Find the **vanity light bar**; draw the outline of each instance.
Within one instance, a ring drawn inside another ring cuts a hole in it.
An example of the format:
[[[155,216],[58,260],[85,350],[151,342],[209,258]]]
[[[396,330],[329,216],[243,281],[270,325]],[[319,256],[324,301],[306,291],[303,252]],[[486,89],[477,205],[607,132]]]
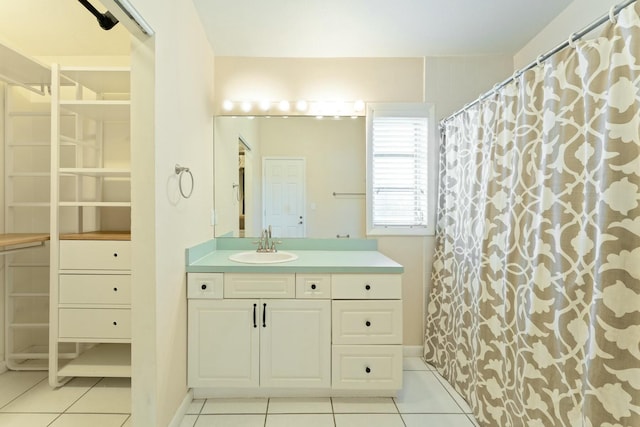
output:
[[[285,100],[277,101],[272,101],[264,99],[259,101],[249,101],[247,100],[235,101],[227,99],[223,101],[222,106],[223,115],[244,115],[267,114],[283,115],[281,114],[294,115],[304,115],[320,117],[329,116],[337,117],[348,116],[363,116],[365,113],[365,101],[359,100],[349,102],[341,101],[314,101],[300,100],[293,102]]]

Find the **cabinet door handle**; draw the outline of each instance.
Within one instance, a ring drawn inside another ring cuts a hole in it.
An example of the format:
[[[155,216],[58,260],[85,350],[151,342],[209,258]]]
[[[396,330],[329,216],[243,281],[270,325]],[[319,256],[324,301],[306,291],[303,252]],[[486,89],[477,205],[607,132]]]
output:
[[[113,323],[114,326],[117,326],[117,322],[115,320]]]
[[[314,290],[316,289],[316,284],[314,283],[315,284],[311,284],[311,289]]]
[[[114,292],[117,292],[118,290],[117,286],[116,288],[115,286],[113,289]]]
[[[206,290],[207,286],[206,284],[202,284],[201,287],[202,290]]]
[[[368,367],[366,367],[365,371],[367,374],[371,372],[371,369]]]
[[[371,289],[371,285],[370,284],[367,284],[366,283],[365,288],[367,291]]]
[[[369,327],[371,326],[371,322],[370,321],[366,321],[365,324],[368,328]]]
[[[117,258],[118,257],[118,253],[114,253],[113,256]]]
[[[263,306],[263,328],[266,327],[266,303],[264,303]]]
[[[256,320],[256,316],[257,304],[254,303],[253,306],[253,327],[256,328],[257,326]]]

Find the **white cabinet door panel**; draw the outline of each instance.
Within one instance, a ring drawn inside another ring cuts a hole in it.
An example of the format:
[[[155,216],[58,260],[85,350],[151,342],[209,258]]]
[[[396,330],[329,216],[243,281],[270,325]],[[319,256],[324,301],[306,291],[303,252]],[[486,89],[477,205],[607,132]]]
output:
[[[259,383],[259,318],[258,300],[189,300],[188,319],[188,387],[257,387]]]
[[[265,326],[261,326],[261,355],[260,360],[261,378],[260,383],[262,387],[299,387],[326,388],[330,387],[330,361],[331,355],[330,328],[330,301],[312,300],[261,300],[261,307],[264,311]]]

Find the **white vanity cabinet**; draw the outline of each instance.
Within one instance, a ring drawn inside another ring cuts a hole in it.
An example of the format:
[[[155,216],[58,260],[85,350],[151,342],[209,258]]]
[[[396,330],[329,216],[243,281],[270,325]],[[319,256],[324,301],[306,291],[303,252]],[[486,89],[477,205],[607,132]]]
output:
[[[392,397],[402,385],[402,318],[401,279],[399,274],[361,274],[297,273],[293,274],[237,273],[188,273],[188,386],[196,389],[197,397],[244,395],[287,395],[286,390],[304,388],[316,395],[357,395],[363,392]]]
[[[295,299],[295,274],[223,274],[224,291],[202,295],[202,284],[219,282],[219,276],[214,273],[208,280],[205,275],[188,276],[189,298],[188,306],[188,386],[195,387],[235,388],[239,387],[264,388],[330,388],[330,360],[331,320],[329,299]]]

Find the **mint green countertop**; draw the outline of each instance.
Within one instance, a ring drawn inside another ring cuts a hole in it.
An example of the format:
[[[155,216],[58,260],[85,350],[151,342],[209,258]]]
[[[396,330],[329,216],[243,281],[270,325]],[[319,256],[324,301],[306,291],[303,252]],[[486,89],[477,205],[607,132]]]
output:
[[[299,258],[290,262],[267,264],[249,264],[236,262],[229,259],[232,254],[255,250],[256,246],[251,242],[256,239],[222,238],[208,241],[188,249],[186,253],[186,272],[280,273],[396,273],[401,273],[405,270],[401,265],[377,251],[377,241],[367,239],[351,239],[347,240],[331,239],[282,239],[282,243],[278,245],[278,249],[296,254]]]

